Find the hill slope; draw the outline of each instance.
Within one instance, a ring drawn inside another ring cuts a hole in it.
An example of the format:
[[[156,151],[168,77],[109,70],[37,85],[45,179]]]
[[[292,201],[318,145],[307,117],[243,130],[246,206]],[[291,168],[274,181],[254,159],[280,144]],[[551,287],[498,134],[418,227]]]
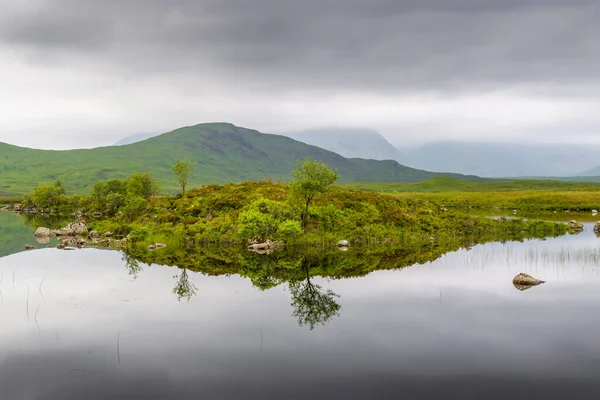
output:
[[[59,151],[27,149],[0,143],[0,195],[25,194],[38,184],[52,182],[60,178],[70,192],[87,193],[94,182],[114,178],[123,178],[135,172],[151,172],[161,183],[164,192],[175,192],[178,186],[170,168],[177,159],[188,157],[198,168],[189,181],[189,187],[210,183],[223,183],[265,179],[288,180],[297,160],[309,156],[339,170],[340,182],[353,182],[376,181],[382,182],[403,181],[415,182],[441,175],[453,176],[459,179],[479,179],[455,174],[441,174],[409,168],[394,161],[378,161],[359,159],[347,159],[335,153],[282,136],[266,134],[224,123],[212,123],[181,128],[134,144],[87,149]]]

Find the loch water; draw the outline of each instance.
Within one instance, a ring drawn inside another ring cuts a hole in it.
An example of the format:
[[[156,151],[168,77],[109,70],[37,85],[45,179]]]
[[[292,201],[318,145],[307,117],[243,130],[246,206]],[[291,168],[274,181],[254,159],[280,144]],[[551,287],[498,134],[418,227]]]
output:
[[[13,214],[0,213],[4,227],[14,223],[14,229],[1,230],[0,249],[0,398],[11,400],[50,399],[392,399],[593,399],[600,393],[600,244],[588,222],[583,233],[547,239],[477,245],[442,255],[433,261],[393,270],[376,270],[361,277],[325,278],[306,271],[306,277],[292,282],[274,280],[267,288],[239,274],[209,275],[179,268],[133,261],[120,251],[95,249],[60,251],[41,243],[36,250],[22,251],[24,241],[31,242],[33,229],[12,219]],[[523,271],[548,282],[521,292],[512,285],[512,277]],[[350,247],[347,257],[359,258],[366,249]]]

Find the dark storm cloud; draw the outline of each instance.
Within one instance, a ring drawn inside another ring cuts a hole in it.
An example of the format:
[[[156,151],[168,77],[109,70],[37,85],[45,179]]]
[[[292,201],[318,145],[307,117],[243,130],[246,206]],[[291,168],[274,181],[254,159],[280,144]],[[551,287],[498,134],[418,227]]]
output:
[[[141,0],[117,1],[48,0],[31,2],[24,6],[17,2],[0,19],[0,40],[6,46],[22,49],[38,56],[50,55],[54,62],[73,63],[82,59],[108,63],[137,74],[181,73],[243,81],[246,86],[268,89],[284,87],[310,89],[331,88],[377,92],[417,90],[445,91],[491,89],[532,84],[554,87],[600,82],[600,26],[597,22],[599,11],[598,1],[518,0],[485,1],[469,0],[364,0],[298,1],[266,0],[241,1],[208,0],[196,1]]]

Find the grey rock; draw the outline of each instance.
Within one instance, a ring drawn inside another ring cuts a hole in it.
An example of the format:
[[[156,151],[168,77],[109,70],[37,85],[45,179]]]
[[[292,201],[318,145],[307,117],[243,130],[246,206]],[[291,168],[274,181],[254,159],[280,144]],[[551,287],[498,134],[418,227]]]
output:
[[[38,227],[35,232],[34,235],[36,237],[50,237],[52,234],[51,230],[49,228],[43,227]]]

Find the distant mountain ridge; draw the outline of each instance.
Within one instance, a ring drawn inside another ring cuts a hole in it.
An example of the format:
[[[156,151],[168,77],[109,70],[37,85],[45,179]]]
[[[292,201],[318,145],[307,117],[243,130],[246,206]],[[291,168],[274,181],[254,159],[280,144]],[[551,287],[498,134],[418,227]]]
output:
[[[341,128],[322,128],[293,132],[284,132],[280,134],[333,152],[349,158],[361,158],[379,160],[395,160],[404,165],[423,170],[455,173],[495,178],[521,178],[548,177],[570,179],[576,177],[600,176],[600,167],[597,156],[600,152],[600,146],[568,144],[527,144],[497,143],[470,141],[441,141],[429,143],[419,146],[405,146],[395,147],[384,137],[375,130],[371,129]],[[124,139],[127,143],[144,139],[145,133]]]
[[[381,135],[376,130],[370,129],[340,128],[323,128],[321,129],[316,129],[293,132],[284,132],[280,134],[308,144],[323,148],[349,158],[361,158],[379,160],[398,160],[399,156],[398,150]]]
[[[354,182],[377,181],[387,182],[400,181],[415,182],[438,176],[450,176],[458,179],[481,180],[477,177],[455,174],[437,173],[406,167],[392,160],[384,161],[345,158],[335,153],[282,136],[267,134],[226,123],[210,123],[185,127],[138,142],[124,146],[112,146],[89,149],[58,151],[29,149],[0,143],[0,169],[2,176],[0,195],[25,194],[39,184],[53,182],[60,178],[71,192],[86,193],[96,181],[124,177],[137,172],[151,172],[162,185],[163,191],[172,193],[177,191],[176,181],[170,167],[179,159],[188,157],[197,167],[197,172],[190,178],[189,187],[212,183],[219,184],[249,180],[269,179],[286,181],[291,178],[291,172],[296,166],[296,162],[309,156],[337,169],[340,176],[340,182]]]

